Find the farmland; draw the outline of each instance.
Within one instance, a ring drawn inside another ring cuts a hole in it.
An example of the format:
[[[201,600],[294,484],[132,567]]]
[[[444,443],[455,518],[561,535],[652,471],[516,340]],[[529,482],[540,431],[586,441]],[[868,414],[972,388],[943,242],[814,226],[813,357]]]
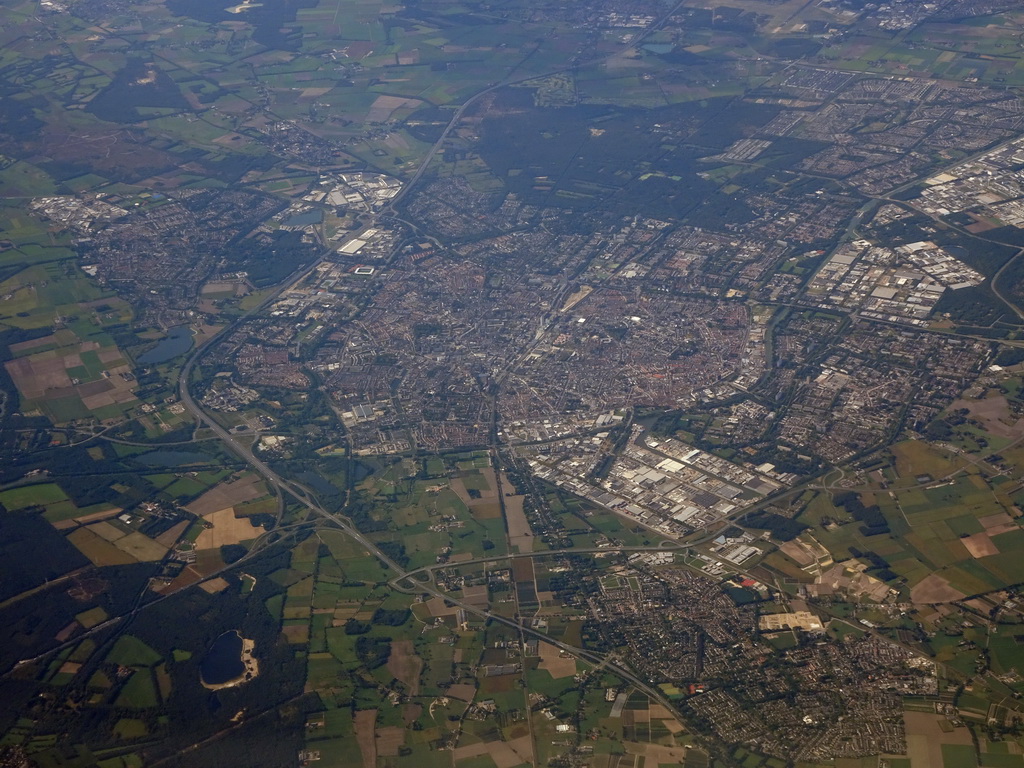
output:
[[[537,754],[556,755],[572,743],[560,735],[576,729],[555,730],[558,724],[575,721],[579,707],[594,731],[595,753],[616,754],[611,739],[622,739],[627,754],[655,754],[678,761],[686,754],[677,738],[683,730],[673,716],[653,705],[651,715],[665,719],[668,726],[635,733],[608,716],[613,704],[606,697],[607,687],[621,687],[623,683],[607,673],[587,680],[583,701],[573,675],[582,667],[550,646],[533,644],[524,649],[506,627],[471,620],[467,625],[439,600],[415,601],[371,583],[358,584],[347,564],[359,551],[321,534],[320,554],[315,563],[297,549],[290,568],[295,574],[313,572],[312,614],[305,613],[311,628],[307,685],[317,692],[324,709],[307,719],[307,749],[319,751],[321,761],[339,765],[351,760],[366,763],[387,754],[399,764],[436,763],[436,744],[451,744],[457,765],[474,765],[484,753],[501,766],[535,762]],[[285,606],[285,616],[299,614],[298,602],[289,614],[290,597]],[[398,698],[402,706],[387,706],[385,696]],[[358,703],[354,716],[345,704],[351,699]],[[471,673],[482,665],[489,671],[482,677]],[[642,714],[648,715],[646,697]]]
[[[0,285],[0,290],[12,298],[4,303],[5,316],[0,321],[27,332],[50,328],[56,315],[59,324],[47,335],[33,334],[34,338],[10,345],[14,359],[4,364],[28,412],[37,407],[57,425],[91,417],[114,424],[137,403],[134,380],[130,366],[103,327],[122,323],[131,316],[123,301],[108,292],[98,291],[88,278],[64,261],[26,268]],[[74,321],[64,322],[62,316],[73,317]]]
[[[1001,0],[885,3],[721,0],[556,3],[350,0],[240,3],[10,0],[0,27],[0,749],[0,764],[107,768],[318,765],[402,768],[623,768],[940,767],[1021,765],[1024,499],[1021,274],[1024,13]],[[203,686],[217,640],[235,632],[259,675]]]
[[[890,468],[876,473],[881,480],[875,487],[853,493],[816,496],[806,507],[805,520],[816,526],[814,536],[831,552],[845,556],[870,551],[913,602],[928,603],[996,590],[1016,583],[1018,573],[1013,553],[1021,530],[1010,484],[1005,483],[1002,468],[975,466],[956,455],[921,443],[902,443],[892,447]],[[886,530],[859,525],[848,510],[877,509]],[[1011,476],[1021,471],[1007,467]],[[822,519],[830,523],[820,528]]]

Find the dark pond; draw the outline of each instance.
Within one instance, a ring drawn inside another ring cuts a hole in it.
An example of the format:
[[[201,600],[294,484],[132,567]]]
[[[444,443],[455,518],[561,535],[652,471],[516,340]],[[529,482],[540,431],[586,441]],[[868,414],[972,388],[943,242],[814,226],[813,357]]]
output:
[[[231,631],[223,634],[216,639],[207,652],[201,663],[200,669],[202,681],[209,685],[221,685],[239,677],[245,672],[245,666],[242,660],[243,641],[237,631]]]
[[[373,469],[368,465],[358,461],[353,461],[351,469],[353,476],[353,481],[357,483],[360,482],[373,473]]]
[[[733,587],[727,587],[725,590],[726,594],[738,605],[742,605],[756,602],[760,600],[759,595],[751,590],[745,588]]]
[[[213,459],[209,454],[191,451],[157,450],[133,457],[137,461],[148,466],[159,467],[175,467],[198,463],[207,464],[211,463]]]
[[[282,222],[283,226],[294,227],[302,227],[319,223],[322,218],[322,211],[316,209],[294,216]]]
[[[191,330],[189,326],[178,326],[170,329],[167,337],[158,342],[155,347],[140,355],[137,359],[137,363],[141,365],[151,365],[166,362],[185,353],[191,348],[193,343]]]
[[[316,492],[331,496],[339,494],[340,490],[317,473],[308,470],[294,475],[298,481],[308,486]]]

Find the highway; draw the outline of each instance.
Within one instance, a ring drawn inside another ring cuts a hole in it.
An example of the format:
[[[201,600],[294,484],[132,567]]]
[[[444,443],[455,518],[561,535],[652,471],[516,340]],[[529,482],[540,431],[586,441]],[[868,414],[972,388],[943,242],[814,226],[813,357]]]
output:
[[[672,711],[675,707],[660,691],[609,656],[570,645],[512,619],[472,605],[442,592],[431,582],[420,582],[422,575],[432,576],[432,567],[406,571],[359,531],[344,515],[330,512],[322,507],[311,490],[299,483],[281,476],[234,434],[217,422],[196,400],[190,388],[193,373],[205,353],[278,298],[280,294],[311,273],[331,251],[328,251],[307,268],[292,276],[251,311],[229,323],[202,346],[191,351],[182,366],[178,381],[180,402],[196,421],[197,427],[204,426],[231,451],[263,478],[279,495],[282,501],[290,495],[320,521],[312,527],[307,521],[277,528],[259,537],[245,558],[206,577],[233,570],[259,555],[283,534],[298,533],[318,525],[329,526],[342,530],[385,565],[395,575],[391,583],[396,590],[410,594],[424,594],[443,599],[471,614],[510,627],[523,634],[551,644],[563,651],[594,665],[600,665]],[[418,185],[435,157],[468,110],[483,97],[503,87],[575,68],[577,63],[567,66],[518,78],[507,77],[478,91],[456,109],[437,141],[432,145],[417,169],[400,191],[376,217],[378,221],[388,217],[397,218],[394,207]],[[18,666],[40,661],[89,635],[96,634],[119,624],[124,627],[142,610],[172,597],[175,593],[164,594],[148,600],[148,585],[138,595],[130,611],[111,618],[74,639],[32,659],[24,659]],[[631,43],[635,46],[656,30],[684,4],[680,2],[634,37]],[[655,547],[590,548],[564,551],[575,553],[665,551],[664,545]],[[517,554],[510,557],[558,556],[559,551]],[[492,559],[469,562],[486,562]]]
[[[419,573],[429,572],[430,567],[408,572],[392,560],[342,516],[325,510],[304,487],[284,479],[205,412],[194,399],[188,387],[190,373],[202,352],[196,351],[183,367],[180,385],[181,401],[200,423],[207,425],[231,450],[244,460],[269,483],[281,492],[291,495],[317,516],[338,527],[381,561],[396,575],[391,582],[396,590],[409,594],[426,594],[443,599],[467,612],[505,625],[554,645],[560,649],[594,664],[603,663],[605,667],[667,706],[672,706],[661,694],[627,670],[594,653],[562,642],[511,619],[477,607],[441,591],[431,583],[422,583],[416,577]],[[565,553],[631,551],[664,551],[664,547],[615,547],[574,550],[565,550]],[[519,557],[560,554],[556,551],[524,554]],[[401,586],[402,581],[410,581],[410,586]],[[478,562],[486,562],[494,558],[487,558]]]
[[[576,647],[554,638],[512,619],[472,605],[441,591],[432,583],[421,583],[415,576],[430,572],[430,567],[407,571],[397,564],[361,533],[343,516],[329,512],[319,505],[306,489],[281,477],[202,410],[190,393],[188,386],[189,375],[199,356],[198,352],[190,358],[183,369],[180,385],[181,401],[198,420],[211,428],[231,450],[246,461],[271,484],[282,492],[290,494],[316,515],[338,527],[376,557],[397,575],[390,582],[396,590],[408,594],[425,594],[445,600],[471,614],[499,623],[554,646],[567,653],[595,665],[601,665],[673,712],[674,708],[665,695],[626,668],[597,653]],[[593,548],[576,550],[565,550],[564,553],[585,553],[627,551],[665,551],[664,546],[650,547]],[[561,554],[556,551],[512,555],[512,557],[531,557]],[[490,558],[458,565],[494,560]],[[401,585],[403,581],[411,582],[406,586]]]
[[[407,571],[385,554],[343,515],[329,512],[320,505],[311,491],[300,484],[283,478],[205,411],[195,399],[189,387],[191,375],[201,357],[211,345],[207,344],[203,348],[194,350],[182,367],[178,387],[182,404],[194,417],[198,424],[207,426],[226,447],[243,460],[281,494],[293,497],[324,523],[342,530],[378,559],[395,575],[390,582],[393,588],[406,594],[427,595],[440,598],[480,618],[500,623],[526,635],[551,644],[565,652],[594,665],[600,665],[647,695],[670,711],[675,711],[674,706],[662,692],[610,657],[570,645],[512,619],[475,606],[441,591],[432,582],[421,582],[418,577],[430,573],[436,566]],[[575,553],[666,551],[673,543],[662,542],[659,546],[590,548],[514,554],[508,557],[536,557]],[[242,321],[252,315],[246,315],[220,331],[210,344],[227,335]],[[255,311],[263,308],[297,280],[293,279],[266,299]],[[148,603],[135,605],[130,616],[147,606],[172,596],[166,595]],[[115,617],[94,630],[108,627],[125,617]],[[458,564],[494,561],[493,557]],[[221,572],[238,568],[239,562],[225,568]],[[256,547],[246,559],[256,555],[261,547]],[[314,265],[296,279],[301,279],[313,269]],[[39,658],[44,658],[59,649],[53,649]]]

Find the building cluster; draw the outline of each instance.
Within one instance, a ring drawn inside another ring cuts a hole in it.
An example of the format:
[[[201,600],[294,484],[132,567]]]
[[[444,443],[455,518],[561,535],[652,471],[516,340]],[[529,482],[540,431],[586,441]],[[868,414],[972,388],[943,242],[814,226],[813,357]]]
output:
[[[308,375],[303,371],[300,363],[294,360],[287,349],[281,347],[260,344],[244,343],[236,350],[233,358],[239,377],[250,384],[277,388],[302,390],[308,387],[310,383]]]
[[[356,262],[341,263],[332,261],[322,261],[304,279],[288,288],[268,307],[265,314],[273,321],[289,320],[284,327],[292,330],[292,335],[285,339],[280,339],[280,343],[289,344],[296,335],[303,333],[314,327],[332,328],[345,320],[355,311],[358,298],[367,288],[367,279],[375,273],[372,267],[367,274],[367,270]]]
[[[935,157],[950,150],[977,151],[1018,134],[1024,123],[1020,99],[999,89],[941,83],[929,78],[903,77],[851,78],[845,73],[815,68],[808,75],[792,76],[779,87],[780,92],[799,99],[805,107],[818,100],[818,110],[786,109],[759,131],[759,138],[792,137],[824,142],[829,145],[800,162],[801,169],[818,175],[844,179],[866,195],[881,195],[918,178],[935,163]],[[928,12],[922,4],[906,2],[899,7],[916,12]]]
[[[779,90],[802,100],[817,102],[822,102],[843,91],[848,84],[855,76],[851,73],[816,67],[806,66],[787,70],[786,77],[779,86]],[[794,113],[786,113],[787,117],[779,123],[779,127],[787,122],[794,125],[799,122]]]
[[[246,408],[259,401],[260,395],[257,390],[234,382],[229,374],[217,377],[201,398],[203,405],[217,411],[226,412],[235,412]]]
[[[708,298],[683,300],[644,290],[642,254],[658,247],[666,222],[631,221],[591,237],[551,236],[546,243],[510,235],[491,238],[485,253],[478,242],[462,257],[419,250],[399,254],[385,267],[366,266],[364,244],[381,226],[357,236],[360,247],[320,265],[306,280],[284,292],[263,318],[249,322],[247,335],[287,347],[322,377],[331,396],[356,426],[355,447],[373,452],[375,443],[395,443],[397,429],[406,429],[409,441],[432,449],[486,444],[492,417],[482,392],[499,385],[498,428],[509,441],[549,439],[612,425],[622,417],[615,412],[635,405],[678,406],[720,391],[723,395],[756,382],[766,372],[768,312],[750,312],[742,302]],[[558,250],[562,258],[574,259],[584,273],[581,281],[568,281],[526,249],[535,244]],[[590,268],[594,281],[587,281],[588,260],[612,252],[618,267],[604,279]],[[581,249],[565,248],[573,240]],[[358,322],[348,322],[358,309]]]
[[[302,198],[308,202],[329,206],[340,212],[350,211],[369,212],[378,211],[400,192],[402,184],[397,178],[377,173],[355,172],[332,175],[322,175],[318,183]]]
[[[130,199],[114,196],[88,201],[79,206],[65,201],[76,198],[46,198],[40,210],[81,235],[77,245],[83,269],[130,300],[140,320],[168,327],[188,322],[193,318],[202,287],[221,264],[231,261],[237,238],[257,229],[262,223],[282,208],[281,202],[270,196],[242,189],[180,189],[172,197],[158,193],[144,193]]]
[[[400,230],[383,226],[372,226],[364,229],[352,236],[344,232],[337,233],[332,239],[341,243],[337,248],[337,255],[342,258],[358,256],[361,260],[379,260],[386,259],[393,251],[402,234]],[[372,274],[373,267],[364,267],[362,274]]]
[[[779,421],[777,437],[783,449],[796,452],[810,450],[833,462],[839,462],[882,442],[903,420],[910,426],[926,423],[958,395],[983,365],[989,354],[987,346],[982,342],[866,323],[862,323],[820,354],[805,379],[790,378],[787,391],[788,405]],[[804,337],[807,345],[821,345],[821,339]],[[806,333],[810,326],[803,325],[801,332]],[[911,411],[907,413],[907,403],[913,403]]]
[[[624,13],[609,12],[601,15],[599,22],[601,26],[609,28],[633,28],[640,29],[647,28],[655,20],[654,16],[637,13],[632,14]]]
[[[648,282],[653,290],[690,293],[728,294],[731,288],[733,298],[754,287],[772,271],[788,248],[781,236],[793,234],[787,226],[774,233],[749,232],[742,234],[711,231],[689,227],[678,227],[669,231],[644,260],[651,265]]]
[[[314,133],[297,120],[280,120],[259,127],[259,140],[278,155],[297,160],[312,167],[333,166],[345,157],[345,143],[341,141],[326,139]],[[265,85],[258,83],[255,91],[266,100],[264,106],[269,106],[271,95]],[[254,110],[259,111],[259,106],[255,106]]]
[[[775,420],[776,413],[760,402],[749,399],[713,408],[711,412],[712,418],[703,431],[703,437],[720,444],[756,444]]]
[[[932,242],[916,242],[891,249],[874,245],[866,240],[855,240],[840,247],[822,266],[809,283],[804,301],[823,308],[840,308],[867,318],[925,327],[944,291],[976,286],[983,282],[983,276]]]
[[[936,4],[918,2],[914,0],[888,0],[890,1],[866,6],[869,10],[864,14],[864,18],[884,30],[891,31],[897,31],[910,29],[935,13]]]
[[[896,247],[897,253],[908,262],[943,285],[953,290],[980,285],[985,279],[982,274],[960,261],[947,251],[927,240]]]
[[[669,438],[644,438],[642,429],[634,427],[633,438],[621,454],[615,458],[604,477],[595,477],[595,455],[575,451],[566,455],[534,451],[528,460],[533,472],[539,477],[668,535],[678,535],[708,526],[740,508],[782,489],[795,480],[793,475],[778,475],[771,466],[748,468]],[[759,551],[745,542],[728,542],[741,546],[729,549],[732,561],[743,561]]]
[[[927,179],[925,188],[913,203],[918,209],[935,216],[946,216],[963,212],[976,222],[967,228],[979,232],[992,225],[985,222],[993,220],[1019,228],[1024,227],[1024,184],[1021,180],[1019,170],[1024,161],[1024,139],[1017,139]]]
[[[676,698],[683,712],[722,741],[784,760],[813,761],[828,758],[905,753],[902,696],[936,694],[937,686],[934,665],[900,646],[866,635],[831,642],[822,635],[826,623],[803,607],[781,612],[766,590],[758,592],[759,602],[738,604],[725,594],[718,580],[681,568],[648,569],[639,558],[609,571],[585,576],[566,599],[589,613],[594,628],[642,678],[658,684]],[[768,642],[769,637],[782,631],[808,640],[782,652]]]
[[[761,156],[774,142],[762,139],[741,139],[726,148],[724,152],[709,159],[724,162],[751,162]]]
[[[107,223],[128,215],[128,211],[120,205],[114,204],[113,200],[121,201],[118,196],[100,195],[88,198],[68,195],[34,198],[29,204],[29,209],[80,235],[84,235],[102,227]]]
[[[634,405],[677,407],[702,389],[738,374],[749,341],[752,351],[743,367],[748,379],[756,379],[763,370],[764,355],[757,354],[761,333],[751,342],[750,321],[746,307],[738,303],[648,296],[611,289],[596,289],[577,305],[550,318],[543,333],[508,376],[519,391],[532,394],[532,402],[508,402],[501,413],[510,420],[525,420],[547,404],[550,411],[602,411]]]
[[[724,567],[722,560],[737,566],[746,563],[752,558],[761,554],[763,550],[755,543],[753,534],[739,529],[732,529],[725,533],[721,534],[713,539],[707,548],[713,557],[706,555],[698,555],[707,562],[711,562]]]
[[[462,176],[452,176],[430,183],[407,204],[408,213],[427,224],[431,230],[448,237],[481,236],[494,231],[495,218],[506,218],[509,214],[500,210],[501,199],[493,193],[474,190]]]

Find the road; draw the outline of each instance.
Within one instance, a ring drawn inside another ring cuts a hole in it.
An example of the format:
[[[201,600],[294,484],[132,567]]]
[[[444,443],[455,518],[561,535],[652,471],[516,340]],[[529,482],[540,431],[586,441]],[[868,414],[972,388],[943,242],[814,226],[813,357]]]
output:
[[[1024,320],[1024,311],[1018,305],[1018,304],[1002,293],[999,287],[999,281],[1005,271],[1019,259],[1024,252],[1022,248],[1012,257],[1003,264],[991,279],[990,284],[991,289],[995,295],[1014,311],[1019,318]]]
[[[430,565],[405,572],[403,576],[392,579],[391,584],[397,588],[402,589],[400,581],[414,579],[417,586],[423,583],[417,579],[420,574],[428,575],[433,579],[433,571],[455,567],[463,567],[515,559],[554,557],[565,555],[609,553],[618,553],[669,552],[686,546],[677,542],[664,542],[660,545],[652,546],[617,546],[543,550],[523,553],[511,553],[489,557]]]
[[[605,667],[672,710],[672,705],[661,693],[626,669],[593,652],[570,645],[511,619],[477,607],[441,591],[431,584],[419,582],[415,575],[428,570],[406,571],[380,550],[375,544],[362,534],[344,516],[326,511],[303,486],[284,479],[212,418],[206,414],[193,398],[188,386],[191,372],[199,358],[198,351],[187,362],[183,368],[179,387],[183,404],[200,422],[205,424],[234,452],[243,459],[269,483],[282,492],[291,495],[316,515],[338,527],[381,561],[396,575],[392,582],[396,590],[409,594],[426,594],[443,599],[467,612],[505,625],[549,643],[564,651],[593,664],[603,663]],[[622,551],[665,551],[660,547],[623,547]],[[611,552],[617,548],[594,549],[587,550],[567,550],[567,552]],[[400,582],[411,580],[409,586],[402,586]],[[551,553],[530,553],[531,557]]]
[[[266,298],[255,310],[225,327],[205,347],[193,351],[183,364],[178,384],[181,402],[200,426],[204,425],[233,453],[244,461],[284,498],[291,496],[324,524],[340,529],[380,560],[395,575],[391,582],[395,589],[410,594],[425,594],[441,598],[473,615],[508,626],[525,635],[537,638],[592,664],[600,664],[671,710],[675,709],[659,690],[602,654],[573,646],[524,625],[519,621],[476,607],[439,590],[431,581],[420,581],[421,575],[431,577],[436,566],[406,571],[383,552],[341,514],[330,512],[322,507],[311,490],[301,484],[283,477],[257,455],[234,434],[222,426],[197,403],[190,389],[192,375],[206,350],[232,332],[242,322],[274,301],[280,293],[295,282],[294,278]],[[551,74],[572,70],[575,64],[545,72],[501,80],[478,91],[456,109],[437,141],[430,148],[414,174],[379,215],[397,218],[394,213],[395,206],[418,186],[436,156],[469,109],[481,99],[503,87]],[[565,551],[577,553],[664,551],[665,547],[586,548]],[[633,39],[632,44],[636,45],[653,32],[684,3],[680,3]],[[272,535],[263,536],[247,557],[254,557],[273,539]],[[556,551],[509,555],[510,558],[550,556],[560,554]],[[140,596],[130,615],[166,597],[143,603]],[[297,278],[301,279],[319,264],[319,260]],[[493,561],[489,558],[459,564],[463,565]],[[861,218],[859,213],[851,224],[851,233]],[[114,618],[97,629],[104,628],[121,619]],[[303,530],[301,523],[292,530]]]
[[[547,635],[515,620],[472,605],[441,591],[432,584],[419,581],[415,576],[428,570],[407,571],[382,552],[376,545],[362,534],[344,516],[326,511],[305,488],[282,478],[203,411],[188,391],[189,374],[199,357],[195,354],[183,369],[180,389],[182,401],[198,420],[208,425],[229,448],[246,461],[270,483],[284,493],[290,494],[316,515],[338,527],[381,561],[396,575],[391,582],[396,590],[408,594],[425,594],[445,600],[471,614],[502,624],[522,633],[551,644],[563,651],[595,665],[599,664],[645,693],[670,711],[674,711],[672,704],[662,693],[624,667],[597,653],[576,647]],[[663,547],[625,547],[617,548],[566,550],[572,552],[657,551],[664,551]],[[546,552],[519,556],[540,556]]]
[[[199,361],[202,351],[196,350],[184,365],[179,383],[181,401],[198,422],[205,425],[233,452],[247,463],[281,494],[293,497],[324,523],[343,531],[376,557],[394,574],[390,584],[399,592],[440,598],[472,615],[506,626],[522,634],[551,644],[560,650],[594,665],[601,665],[673,712],[674,706],[659,690],[610,657],[571,645],[532,628],[514,618],[503,616],[475,606],[441,591],[433,582],[433,571],[442,566],[429,566],[409,571],[402,568],[355,528],[346,517],[323,509],[310,490],[299,484],[282,477],[203,410],[193,397],[189,387],[192,372]],[[459,564],[468,565],[525,557],[557,556],[562,553],[579,553],[665,551],[663,546],[649,547],[614,547],[512,554],[501,558],[482,558]],[[785,493],[793,493],[797,489],[790,489]],[[230,327],[221,332],[230,333]],[[424,575],[429,581],[420,581]]]

